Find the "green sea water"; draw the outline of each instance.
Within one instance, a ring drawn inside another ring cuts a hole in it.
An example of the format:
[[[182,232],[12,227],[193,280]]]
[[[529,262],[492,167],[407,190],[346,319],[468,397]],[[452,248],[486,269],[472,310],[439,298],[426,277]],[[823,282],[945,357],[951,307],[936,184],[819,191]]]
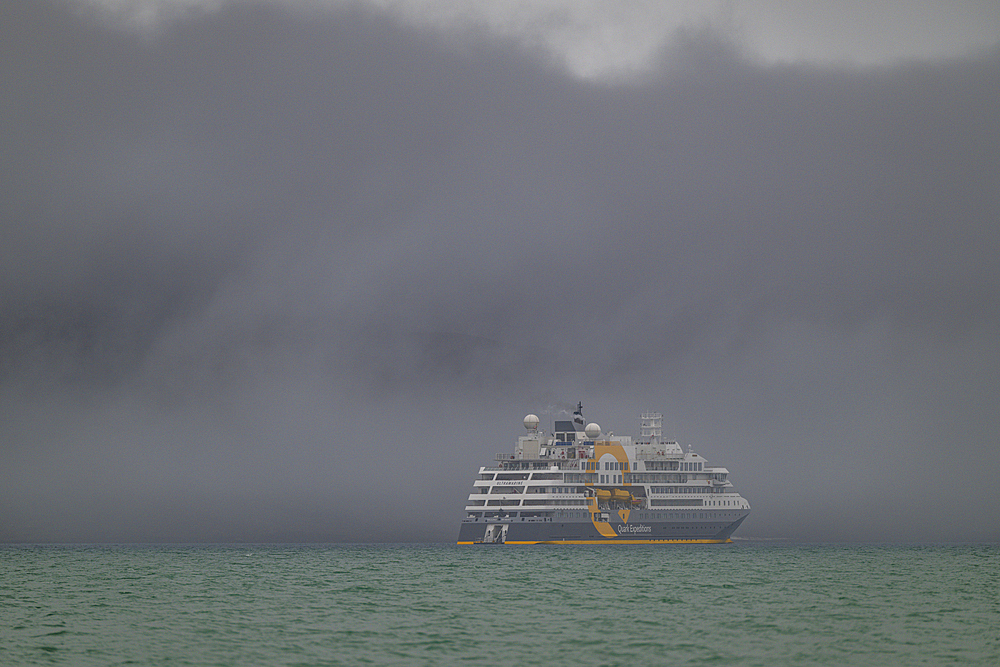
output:
[[[812,545],[743,541],[728,545],[465,547],[444,545],[0,546],[0,665],[671,665],[1000,665],[1000,545]]]

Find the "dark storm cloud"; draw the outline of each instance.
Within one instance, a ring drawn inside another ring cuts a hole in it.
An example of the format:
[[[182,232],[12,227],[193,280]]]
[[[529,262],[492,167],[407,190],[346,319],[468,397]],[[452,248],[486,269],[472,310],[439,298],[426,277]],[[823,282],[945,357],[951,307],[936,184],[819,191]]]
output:
[[[518,44],[470,33],[439,35],[356,9],[328,12],[233,4],[140,34],[117,30],[71,5],[13,1],[0,10],[4,227],[0,364],[6,539],[451,539],[475,467],[511,445],[523,413],[584,398],[590,416],[624,434],[642,408],[661,408],[682,439],[729,468],[757,509],[745,530],[763,535],[873,539],[996,539],[997,490],[947,484],[956,464],[995,467],[998,300],[998,49],[969,58],[862,70],[760,64],[710,33],[680,33],[664,50],[657,72],[641,82],[583,82]]]

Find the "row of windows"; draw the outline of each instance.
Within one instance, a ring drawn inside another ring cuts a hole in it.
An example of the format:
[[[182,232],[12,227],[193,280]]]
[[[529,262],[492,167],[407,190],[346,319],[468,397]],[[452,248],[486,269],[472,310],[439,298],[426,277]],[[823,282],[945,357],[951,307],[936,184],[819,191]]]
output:
[[[676,486],[668,487],[654,486],[650,488],[651,493],[658,494],[683,494],[700,493],[698,494],[710,493],[713,491],[712,487],[688,486]]]
[[[521,512],[502,510],[501,511],[469,512],[468,516],[471,518],[490,518],[515,517],[529,518],[536,517],[541,518],[552,517],[555,512],[549,511],[533,511],[529,512],[523,511]],[[551,518],[545,519],[551,522]]]
[[[483,506],[484,504],[491,507],[510,506],[551,506],[549,505],[575,506],[586,505],[586,500],[582,499],[527,499],[522,501],[519,499],[510,499],[490,500],[486,502],[482,500],[472,500],[468,501],[468,506]]]
[[[467,500],[467,506],[517,506],[521,505],[530,506],[559,505],[579,506],[587,503],[587,499],[527,499],[522,502],[518,499],[482,500]],[[709,500],[685,498],[660,499],[655,498],[649,500],[649,506],[685,506],[737,507],[741,504],[735,500]]]
[[[702,499],[651,499],[648,503],[652,506],[702,506],[703,502]]]
[[[549,505],[562,505],[575,506],[586,505],[585,500],[581,498],[582,499],[561,499],[539,500],[532,500],[530,499],[524,500],[522,504],[526,506]]]
[[[703,462],[695,462],[658,461],[645,461],[645,469],[654,471],[663,470],[678,470],[692,472],[699,471],[703,471]],[[629,462],[609,461],[603,462],[603,470],[608,471],[618,470],[625,471],[630,471]],[[600,469],[600,462],[590,461],[586,465],[586,470],[591,471],[595,471]]]
[[[736,519],[740,513],[732,512],[704,512],[653,510],[651,511],[635,511],[629,516],[633,520],[673,520],[678,519],[682,520],[703,519],[713,520],[726,519]],[[555,516],[567,518],[584,518],[589,517],[589,511],[569,510],[559,510],[554,512],[522,511],[505,511],[499,512],[495,511],[481,512],[468,512],[468,518],[499,518],[503,516],[513,518],[521,517],[523,518]]]
[[[651,483],[686,483],[688,480],[688,475],[679,473],[633,473],[625,474],[625,481],[631,483],[638,483],[642,484]]]
[[[532,479],[533,480],[562,480],[563,473],[541,472],[534,473],[481,473],[481,480],[488,481],[515,481]]]
[[[659,461],[644,461],[645,470],[656,471],[703,471],[703,462],[680,462],[675,460]],[[548,460],[527,461],[523,460],[500,461],[499,467],[504,470],[546,470],[553,464]],[[616,470],[629,471],[629,462],[605,461],[602,469],[607,471]],[[599,461],[586,461],[586,470],[596,472],[599,468]],[[483,479],[492,479],[492,473],[485,473]]]
[[[675,471],[679,469],[679,461],[669,460],[671,461],[645,461],[645,469],[655,471]]]
[[[473,495],[512,495],[525,493],[532,494],[555,493],[586,493],[585,487],[567,486],[552,487],[540,486],[531,486],[527,487],[510,485],[512,486],[474,487],[472,491]],[[653,494],[720,494],[732,492],[732,488],[700,486],[650,486],[649,491]],[[594,475],[598,484],[622,484],[622,475],[602,475]],[[624,475],[626,483],[632,480],[633,475]],[[679,476],[686,480],[686,475]],[[569,479],[569,474],[566,481],[574,481]],[[669,475],[659,474],[664,477]]]
[[[509,495],[525,493],[531,494],[550,493],[585,493],[585,487],[565,486],[555,487],[535,486],[523,487],[525,486],[512,486],[474,487],[472,494],[478,494]],[[732,491],[723,487],[691,486],[649,486],[650,493],[657,494],[720,494]],[[622,484],[622,475],[602,475],[595,475],[597,484]],[[629,475],[625,475],[625,482],[631,481]]]
[[[481,473],[481,479],[486,481],[499,480],[555,479],[560,478],[561,473],[540,472],[532,473],[527,472],[517,473],[506,472],[496,473]],[[645,461],[645,469],[649,471],[703,471],[703,462],[653,461]],[[603,469],[598,461],[587,461],[585,470],[591,473],[602,469],[606,471],[619,471],[630,472],[629,462],[609,461],[603,462]],[[504,469],[529,469],[527,465],[516,467],[512,466]],[[548,470],[549,465],[546,464],[533,467]],[[716,475],[716,479],[725,480],[725,473]],[[634,471],[637,467],[633,466],[630,470]]]
[[[620,470],[629,471],[629,465],[628,461],[623,462],[615,461],[605,461],[603,464],[603,469],[604,471]],[[593,471],[601,469],[599,466],[600,462],[594,461],[588,461],[586,470]]]
[[[504,470],[546,470],[550,468],[552,464],[549,460],[526,461],[526,460],[501,461],[498,467]]]
[[[583,489],[576,487],[557,487],[529,486],[526,491],[524,486],[496,486],[492,487],[476,487],[472,493],[477,494],[509,495],[525,493],[532,494],[555,493],[583,493]]]
[[[737,518],[740,514],[725,512],[679,512],[659,510],[660,511],[635,511],[630,515],[630,519],[643,519],[654,520],[677,519],[712,519],[716,520],[723,519]]]

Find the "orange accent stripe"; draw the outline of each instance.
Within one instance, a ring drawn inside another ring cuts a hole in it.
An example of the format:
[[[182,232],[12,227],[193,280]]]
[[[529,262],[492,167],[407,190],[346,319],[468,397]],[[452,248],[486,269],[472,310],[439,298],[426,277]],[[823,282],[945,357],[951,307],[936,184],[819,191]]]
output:
[[[687,540],[681,539],[674,539],[654,540],[575,540],[553,541],[507,541],[501,544],[520,545],[535,545],[539,544],[552,545],[590,545],[613,544],[633,545],[644,544],[709,544],[732,543],[731,539],[722,540],[702,539]],[[472,545],[477,544],[474,542],[457,542],[458,545]]]
[[[706,539],[697,539],[687,540],[683,539],[645,540],[617,540],[571,540],[549,541],[512,541],[508,540],[503,544],[520,545],[528,545],[539,544],[558,545],[562,544],[569,545],[632,544],[709,544],[732,543],[731,539],[722,540]]]

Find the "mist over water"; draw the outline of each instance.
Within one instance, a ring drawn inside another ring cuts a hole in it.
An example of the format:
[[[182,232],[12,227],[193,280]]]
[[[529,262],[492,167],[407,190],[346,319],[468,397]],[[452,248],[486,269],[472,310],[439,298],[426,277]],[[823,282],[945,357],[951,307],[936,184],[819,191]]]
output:
[[[358,3],[218,2],[134,30],[94,8],[129,3],[11,0],[0,3],[0,149],[3,238],[0,254],[0,535],[1,542],[453,541],[474,474],[522,433],[521,419],[583,402],[587,418],[618,434],[634,434],[642,410],[661,411],[679,442],[723,467],[754,509],[740,535],[850,541],[1000,540],[997,485],[956,482],[955,470],[997,470],[1000,301],[998,272],[1000,47],[866,66],[795,61],[774,64],[721,28],[688,26],[669,33],[641,76],[581,77],[529,38],[462,25],[442,27]]]

